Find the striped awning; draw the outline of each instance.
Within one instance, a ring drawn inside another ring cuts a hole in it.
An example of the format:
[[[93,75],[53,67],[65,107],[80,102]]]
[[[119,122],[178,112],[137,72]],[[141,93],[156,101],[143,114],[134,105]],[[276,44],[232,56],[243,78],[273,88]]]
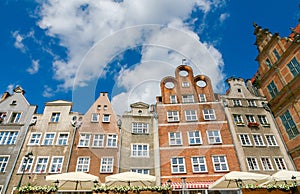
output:
[[[214,182],[210,181],[202,181],[200,182],[186,182],[185,187],[185,189],[208,189],[209,185],[210,185]],[[171,182],[171,185],[174,190],[178,189],[182,189],[183,188],[182,186],[182,182]]]

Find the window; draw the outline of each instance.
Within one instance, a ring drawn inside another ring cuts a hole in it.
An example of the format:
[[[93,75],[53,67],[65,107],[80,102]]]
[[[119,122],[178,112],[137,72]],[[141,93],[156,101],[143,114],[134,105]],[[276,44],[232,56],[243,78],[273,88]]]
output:
[[[268,67],[268,68],[272,68],[272,64],[269,59],[266,59],[265,62]]]
[[[60,173],[62,172],[63,160],[64,158],[61,156],[53,156],[52,159],[49,171],[51,173]]]
[[[175,122],[179,121],[179,115],[178,111],[168,111],[167,114],[167,118],[168,122]]]
[[[277,142],[274,135],[265,135],[265,137],[269,146],[278,146]]]
[[[203,172],[207,172],[206,161],[204,156],[199,157],[201,156],[197,157],[191,157],[192,164],[192,168],[194,173]]]
[[[299,132],[292,117],[291,116],[289,111],[287,110],[285,113],[280,116],[282,123],[283,124],[288,135],[290,139],[294,138],[295,137],[299,134]]]
[[[221,172],[230,170],[228,168],[226,156],[212,156],[212,159],[215,173],[216,172]]]
[[[276,163],[277,170],[287,170],[287,169],[284,159],[280,157],[275,157],[274,159],[275,165]]]
[[[209,139],[209,144],[217,144],[222,143],[220,132],[219,130],[209,130],[208,132],[207,130],[208,141]]]
[[[269,125],[269,123],[266,116],[264,115],[258,115],[258,118],[261,125]]]
[[[110,115],[108,114],[104,114],[103,117],[102,122],[105,123],[109,123],[110,121]]]
[[[190,86],[189,82],[182,82],[182,87],[189,87]]]
[[[184,173],[186,172],[185,165],[185,159],[183,157],[179,157],[177,158],[171,158],[171,169],[172,173]]]
[[[240,115],[234,114],[233,116],[235,124],[240,125],[244,125],[244,121],[243,120],[242,115]]]
[[[9,156],[0,156],[0,172],[3,173],[5,172],[6,168],[7,165],[9,160]]]
[[[105,104],[103,109],[106,111],[108,109],[107,104],[106,106]]]
[[[89,157],[79,157],[77,161],[76,170],[76,172],[87,172],[89,171],[90,159]]]
[[[185,113],[186,121],[197,121],[197,111],[195,110],[186,110]]]
[[[113,171],[113,167],[114,159],[111,157],[103,157],[105,158],[101,158],[101,162],[100,171],[102,173],[112,173]]]
[[[146,134],[150,133],[148,131],[148,123],[134,122],[132,124],[132,133],[141,134]]]
[[[67,145],[68,142],[68,138],[69,134],[67,133],[60,133],[58,134],[57,143],[55,144],[60,145]]]
[[[39,157],[38,156],[37,161],[34,172],[37,173],[42,173],[46,172],[46,170],[48,163],[48,157]]]
[[[170,103],[174,104],[178,102],[177,101],[176,95],[171,95],[170,98]]]
[[[275,49],[274,48],[273,53],[277,60],[281,59],[280,58],[280,56],[277,50]]]
[[[295,57],[287,64],[290,70],[294,77],[295,77],[300,74],[300,66],[296,58]]]
[[[46,133],[44,138],[43,145],[53,145],[54,140],[55,136],[55,133]]]
[[[29,141],[28,145],[39,145],[40,144],[40,140],[42,135],[41,133],[31,133],[31,137]]]
[[[182,102],[185,103],[193,103],[194,101],[194,96],[192,95],[183,95],[182,98]]]
[[[106,146],[109,147],[117,147],[117,135],[113,134],[108,134],[107,137],[107,142]]]
[[[13,112],[10,120],[11,123],[19,123],[20,122],[21,114],[20,112]]]
[[[248,166],[248,167],[250,171],[258,171],[259,169],[258,162],[257,164],[257,159],[253,157],[248,157],[246,158]]]
[[[200,95],[199,93],[199,98],[200,102],[206,102],[206,95],[201,93]]]
[[[0,112],[0,124],[3,123],[6,116],[6,112]]]
[[[89,147],[91,134],[80,134],[79,142],[78,147]]]
[[[215,111],[212,109],[203,109],[203,112],[204,120],[216,120]]]
[[[51,122],[58,122],[59,121],[60,113],[52,113],[51,120]]]
[[[239,99],[233,99],[233,102],[234,106],[242,106],[241,100]]]
[[[3,185],[0,185],[0,194],[2,193],[3,189]]]
[[[150,170],[148,169],[131,169],[131,172],[136,172],[137,173],[149,175],[150,174]]]
[[[271,97],[272,98],[273,98],[278,94],[278,90],[273,80],[271,83],[270,81],[270,83],[267,87],[269,93]]]
[[[271,161],[269,157],[261,157],[261,161],[263,168],[263,170],[268,171],[273,170],[273,167]]]
[[[253,139],[255,144],[255,146],[265,146],[262,136],[259,134],[252,134]]]
[[[104,134],[94,134],[93,142],[93,146],[96,147],[104,147],[104,136],[105,138]]]
[[[256,122],[254,116],[255,115],[246,115],[246,116],[248,123],[255,123]]]
[[[202,144],[201,135],[200,131],[189,131],[188,134],[189,144],[192,145]]]
[[[248,100],[249,107],[256,107],[257,106],[255,100]]]
[[[131,156],[134,157],[149,157],[149,145],[147,144],[131,144]]]
[[[239,134],[240,141],[242,146],[251,146],[252,144],[249,138],[249,135],[247,134]]]
[[[92,113],[91,120],[91,122],[98,122],[99,120],[99,114],[97,113]]]
[[[182,143],[181,132],[169,132],[169,145],[182,145]]]
[[[0,134],[0,145],[11,145],[16,143],[16,140],[18,135],[18,131],[1,131]]]
[[[23,157],[19,168],[18,171],[18,173],[22,173],[23,171],[28,173],[30,172],[33,165],[34,157],[32,157],[28,159],[24,157]]]

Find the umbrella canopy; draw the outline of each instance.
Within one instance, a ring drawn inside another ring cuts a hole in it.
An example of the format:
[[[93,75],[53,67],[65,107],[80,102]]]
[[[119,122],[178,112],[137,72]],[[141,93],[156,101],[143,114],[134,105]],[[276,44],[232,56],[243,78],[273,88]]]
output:
[[[209,189],[235,189],[239,188],[244,185],[251,184],[259,184],[267,180],[270,176],[269,175],[254,173],[244,172],[234,171],[233,171],[226,174],[215,182],[209,186]]]
[[[51,175],[46,176],[46,180],[49,181],[54,181],[52,182],[58,181],[58,189],[61,190],[91,190],[93,186],[95,180],[97,182],[99,181],[99,177],[89,174],[82,172],[68,172],[70,173],[66,173]]]
[[[265,182],[261,185],[274,184],[295,184],[299,185],[300,183],[300,172],[298,171],[297,171],[282,170],[277,172],[272,175],[271,176],[268,181]]]
[[[129,185],[132,186],[146,186],[153,185],[155,182],[156,178],[155,176],[147,175],[139,173],[131,172],[125,172],[121,173],[108,176],[105,179],[105,184],[109,186]]]

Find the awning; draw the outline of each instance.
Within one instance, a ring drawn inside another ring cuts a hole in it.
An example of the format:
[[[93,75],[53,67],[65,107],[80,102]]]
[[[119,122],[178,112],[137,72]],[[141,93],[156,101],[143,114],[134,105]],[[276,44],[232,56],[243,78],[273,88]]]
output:
[[[208,189],[209,185],[210,185],[214,182],[210,181],[202,181],[200,182],[187,182],[186,185],[185,189]],[[178,189],[182,189],[183,188],[182,186],[182,182],[172,182],[171,185],[174,190]]]

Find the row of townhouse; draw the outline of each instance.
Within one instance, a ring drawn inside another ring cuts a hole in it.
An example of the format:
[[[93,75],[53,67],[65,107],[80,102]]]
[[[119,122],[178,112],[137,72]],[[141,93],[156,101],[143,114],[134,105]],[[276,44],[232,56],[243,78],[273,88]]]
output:
[[[213,92],[211,81],[207,76],[201,75],[194,76],[192,68],[186,65],[176,67],[175,77],[170,76],[163,78],[160,84],[161,88],[161,96],[157,97],[156,105],[151,105],[141,102],[131,104],[130,109],[121,116],[115,114],[106,92],[101,92],[98,98],[84,115],[72,111],[72,102],[59,100],[46,103],[42,114],[35,113],[37,107],[29,105],[24,96],[24,91],[21,87],[17,87],[12,95],[5,93],[0,103],[1,114],[5,115],[0,125],[1,154],[0,159],[0,184],[3,193],[10,193],[21,184],[28,184],[41,185],[50,184],[44,179],[47,175],[66,172],[85,172],[98,176],[101,182],[105,182],[105,177],[112,174],[129,171],[153,175],[157,177],[156,185],[165,184],[170,180],[174,189],[183,189],[194,190],[198,192],[205,191],[209,185],[226,173],[233,171],[247,171],[271,174],[278,170],[286,169],[295,170],[294,165],[287,152],[276,124],[271,113],[267,107],[265,98],[256,96],[249,91],[243,79],[239,78],[231,78],[227,80],[230,87],[226,95],[221,96]]]

